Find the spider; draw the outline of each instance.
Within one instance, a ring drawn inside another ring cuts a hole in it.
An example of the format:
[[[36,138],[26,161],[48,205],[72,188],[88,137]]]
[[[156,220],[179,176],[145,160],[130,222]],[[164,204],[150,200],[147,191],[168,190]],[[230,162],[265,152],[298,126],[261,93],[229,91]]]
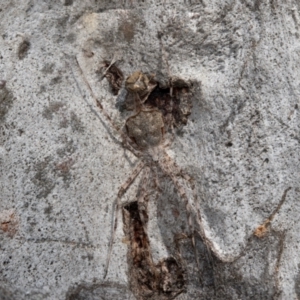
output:
[[[135,200],[129,205],[123,206],[123,210],[129,219],[127,228],[132,233],[130,238],[133,264],[140,269],[139,276],[146,277],[152,263],[154,278],[157,272],[164,275],[158,276],[165,284],[161,289],[166,292],[171,289],[171,285],[179,281],[184,284],[180,271],[180,264],[174,258],[170,258],[153,267],[148,238],[145,229],[148,220],[147,207],[147,192],[150,182],[149,178],[157,178],[157,173],[161,172],[172,181],[179,196],[185,204],[189,227],[191,232],[193,247],[196,253],[194,230],[194,222],[198,223],[197,231],[208,248],[212,250],[214,254],[222,260],[226,260],[217,250],[212,242],[207,238],[202,221],[193,178],[183,171],[167,153],[166,148],[175,136],[174,127],[179,128],[185,125],[191,112],[191,84],[178,77],[169,78],[168,86],[160,87],[159,82],[155,79],[155,75],[136,71],[127,77],[122,88],[119,80],[123,78],[122,72],[113,64],[104,63],[105,72],[103,77],[107,78],[114,94],[119,94],[116,106],[133,112],[126,120],[123,129],[119,130],[95,95],[90,85],[86,79],[77,58],[75,58],[77,66],[94,100],[109,124],[120,137],[125,148],[131,151],[139,160],[129,176],[119,189],[114,206],[113,230],[109,246],[107,259],[103,278],[107,276],[118,220],[118,213],[121,208],[121,198],[141,173],[141,184]],[[193,196],[190,198],[182,181],[189,185]],[[171,280],[172,275],[165,275],[176,268],[177,275]],[[182,287],[177,293],[182,292]],[[140,231],[134,234],[134,230]]]

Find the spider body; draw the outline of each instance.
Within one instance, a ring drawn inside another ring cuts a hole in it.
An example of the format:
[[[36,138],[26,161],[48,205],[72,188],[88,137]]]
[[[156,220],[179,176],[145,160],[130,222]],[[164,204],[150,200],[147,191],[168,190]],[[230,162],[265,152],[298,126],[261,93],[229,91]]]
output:
[[[161,86],[154,76],[137,71],[127,77],[123,86],[118,92],[122,99],[117,98],[117,106],[124,108],[133,112],[125,121],[122,131],[118,128],[95,95],[85,77],[77,59],[77,64],[88,87],[97,105],[114,131],[119,135],[124,146],[140,159],[131,174],[119,188],[115,202],[113,227],[104,274],[104,279],[107,274],[118,221],[118,212],[123,209],[124,229],[129,240],[129,266],[132,271],[131,286],[135,286],[136,294],[138,299],[171,299],[185,290],[185,279],[180,255],[176,257],[168,257],[161,260],[156,264],[153,262],[151,249],[147,231],[148,213],[147,206],[153,182],[158,182],[160,177],[165,176],[173,183],[178,195],[185,205],[189,229],[191,233],[193,246],[196,252],[194,233],[194,221],[198,225],[197,231],[203,240],[216,255],[220,257],[212,242],[206,237],[198,206],[197,195],[193,178],[187,174],[170,158],[165,149],[175,135],[174,128],[180,128],[186,124],[192,108],[191,84],[179,78],[170,78],[168,86]],[[135,180],[141,174],[140,183],[136,197],[130,204],[122,205],[121,198]],[[106,76],[111,86],[115,81],[111,79],[122,71],[117,72],[115,64],[111,64],[104,72],[112,76]],[[195,255],[197,262],[198,270],[199,266],[198,256]],[[111,66],[115,66],[113,70],[109,70]],[[187,194],[187,185],[190,190]]]
[[[222,253],[207,236],[202,220],[194,182],[193,178],[183,171],[167,153],[165,149],[170,141],[170,137],[175,138],[174,127],[179,128],[187,124],[192,107],[191,94],[191,84],[178,77],[170,78],[168,86],[162,86],[155,80],[154,76],[137,71],[128,76],[123,85],[123,73],[112,63],[105,62],[105,75],[111,86],[112,93],[118,96],[116,105],[121,111],[125,109],[133,113],[125,120],[123,131],[119,129],[94,94],[84,75],[77,58],[77,64],[86,83],[97,105],[110,126],[121,139],[126,148],[140,159],[133,169],[130,175],[120,187],[117,193],[115,204],[113,227],[104,274],[104,279],[107,274],[118,221],[118,213],[122,207],[124,231],[127,236],[128,246],[129,278],[130,286],[137,299],[158,300],[173,299],[185,290],[186,284],[185,274],[180,253],[170,257],[164,258],[155,264],[152,255],[150,241],[147,233],[148,215],[147,205],[150,198],[149,192],[162,176],[166,177],[172,182],[179,197],[184,203],[198,270],[200,270],[194,234],[194,227],[204,243],[220,261],[229,262],[236,260],[239,256],[235,257]],[[129,204],[121,205],[121,198],[140,174],[140,182],[136,196]],[[285,191],[281,202],[269,219],[255,231],[254,235],[261,237],[265,234],[256,233],[265,225],[270,222],[284,201],[289,188]],[[183,232],[182,236],[187,236]]]
[[[158,182],[159,174],[165,173],[175,181],[181,194],[185,194],[176,178],[175,171],[180,172],[176,167],[167,168],[169,158],[165,151],[165,141],[167,129],[173,120],[172,115],[174,105],[173,100],[169,93],[170,89],[160,91],[157,84],[153,80],[149,88],[150,81],[148,77],[140,72],[136,72],[126,80],[125,86],[129,94],[133,95],[135,112],[125,122],[125,131],[131,145],[138,151],[142,165],[140,186],[137,196],[136,201],[124,206],[123,210],[124,230],[127,236],[130,241],[129,246],[129,276],[132,289],[138,299],[172,299],[185,290],[186,281],[184,268],[182,266],[180,257],[175,258],[171,256],[163,259],[155,264],[152,257],[151,248],[151,244],[147,233],[149,192],[154,179]],[[121,188],[118,196],[119,200],[129,185],[125,183]],[[131,176],[129,180],[133,182],[138,171]],[[148,101],[149,95],[152,95],[152,100]],[[117,218],[115,221],[115,229],[117,222]]]

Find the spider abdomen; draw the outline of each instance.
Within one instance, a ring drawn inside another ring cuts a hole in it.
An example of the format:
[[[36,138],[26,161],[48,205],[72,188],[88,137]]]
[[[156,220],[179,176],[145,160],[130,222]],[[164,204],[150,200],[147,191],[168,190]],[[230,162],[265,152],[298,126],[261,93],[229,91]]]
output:
[[[126,127],[128,135],[135,142],[139,148],[143,149],[156,146],[160,144],[162,140],[163,136],[163,132],[164,124],[163,117],[161,112],[157,110],[142,110],[135,115],[127,119],[126,123]]]

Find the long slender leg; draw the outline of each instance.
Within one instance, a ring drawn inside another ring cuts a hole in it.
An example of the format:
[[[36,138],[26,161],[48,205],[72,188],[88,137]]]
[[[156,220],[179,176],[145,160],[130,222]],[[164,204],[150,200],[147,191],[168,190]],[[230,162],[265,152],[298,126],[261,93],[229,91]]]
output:
[[[148,222],[148,215],[147,211],[148,205],[148,196],[150,184],[151,171],[149,167],[146,167],[143,173],[143,175],[140,182],[140,186],[139,193],[137,201],[138,201],[139,212],[141,220],[142,221],[144,225]]]
[[[194,178],[187,174],[182,170],[180,168],[180,172],[179,175],[183,177],[186,181],[188,181],[192,190],[197,219],[202,225],[202,220],[201,213],[199,205],[195,182]],[[203,230],[203,231],[200,235],[203,241],[205,246],[206,246],[208,255],[213,267],[213,259],[211,255],[211,249],[209,245],[203,237],[205,236],[203,226],[198,226],[200,227],[199,231]],[[195,244],[195,237],[194,232],[193,230],[192,237],[192,241],[195,252],[196,259],[199,271],[200,264],[199,259],[197,248]],[[175,166],[179,168],[175,163],[176,162],[172,161],[173,162]]]
[[[144,167],[144,163],[143,162],[139,162],[137,166],[136,166],[131,174],[128,178],[121,186],[118,192],[114,207],[114,218],[112,236],[111,236],[107,259],[106,264],[104,271],[104,277],[103,275],[104,280],[107,274],[110,260],[116,231],[118,222],[118,214],[120,207],[121,199],[124,194]]]
[[[97,106],[98,106],[102,113],[108,121],[113,128],[122,136],[122,134],[113,122],[112,120],[102,105],[100,101],[96,96],[93,91],[89,83],[84,75],[83,71],[76,56],[75,55],[75,60],[78,67],[80,71],[82,77],[92,96],[95,101]]]
[[[165,174],[170,177],[174,184],[179,194],[185,203],[186,208],[188,217],[188,223],[190,228],[194,229],[193,222],[192,213],[194,212],[196,218],[195,218],[198,224],[199,228],[198,232],[201,237],[203,241],[220,260],[226,262],[230,262],[234,260],[232,257],[220,254],[214,244],[206,235],[201,215],[199,209],[199,204],[194,202],[195,201],[190,201],[186,194],[185,190],[183,186],[178,179],[177,176],[186,176],[182,170],[177,166],[170,157],[166,153],[165,158],[159,161],[159,165]],[[197,207],[193,206],[194,203]]]
[[[153,195],[151,191],[151,186],[154,180],[156,180],[156,175],[154,170],[152,165],[152,167],[146,167],[141,180],[140,185],[140,190],[138,198],[137,197],[139,212],[140,218],[142,222],[144,228],[144,232],[147,233],[147,225],[149,217],[148,208],[149,195]],[[155,268],[153,268],[154,265],[152,260],[152,267],[153,274],[156,273]],[[155,198],[156,198],[154,201],[157,202],[157,194],[156,192]],[[151,248],[151,246],[150,245],[149,248],[149,252]],[[153,259],[151,254],[151,260]]]
[[[192,242],[193,248],[195,252],[195,256],[198,270],[200,273],[200,264],[196,247],[195,238],[194,225],[193,221],[192,214],[193,209],[188,197],[187,196],[183,186],[181,184],[174,174],[171,173],[173,172],[166,172],[173,182],[181,198],[184,200],[186,208],[187,213],[188,223],[191,232]]]
[[[144,249],[143,248],[144,254],[147,258],[148,264],[149,269],[153,275],[155,277],[159,276],[158,273],[157,267],[158,266],[154,265],[153,258],[151,252],[151,248],[149,238],[147,234],[147,225],[149,216],[148,213],[148,208],[149,192],[151,184],[151,178],[152,170],[150,167],[146,167],[141,180],[140,185],[140,189],[139,194],[137,199],[139,214],[143,228],[143,232],[146,234],[148,241],[148,248]]]
[[[131,146],[130,143],[129,137],[121,130],[116,126],[111,118],[104,108],[102,104],[98,98],[97,98],[92,89],[88,81],[84,75],[83,71],[76,56],[75,55],[75,60],[76,64],[85,83],[88,88],[89,91],[97,106],[100,110],[103,115],[108,122],[110,126],[111,127],[115,130],[121,139],[124,146],[133,153],[136,157],[141,157],[140,152]],[[76,78],[73,73],[73,71],[72,70],[72,74],[76,82],[77,82]]]
[[[193,210],[196,215],[196,220],[199,228],[198,232],[207,248],[212,251],[222,261],[230,261],[233,259],[221,256],[217,250],[212,242],[206,236],[202,219],[200,212],[199,204],[197,200],[197,195],[194,182],[192,178],[188,175],[183,172],[170,157],[166,154],[164,158],[159,163],[159,165],[165,174],[171,178],[179,194],[183,200],[185,204],[187,213],[188,224],[191,229],[192,237],[192,243],[194,248],[197,266],[200,273],[200,264],[198,255],[196,247],[195,238],[194,225],[192,216]],[[193,193],[194,203],[194,208],[190,203],[183,186],[178,179],[178,176],[182,177],[190,182]]]
[[[198,253],[196,246],[195,237],[194,223],[193,223],[191,214],[192,210],[192,206],[190,204],[183,187],[182,186],[176,177],[177,176],[171,175],[174,171],[175,174],[180,176],[190,183],[190,184],[193,194],[194,205],[197,206],[197,194],[196,192],[194,179],[177,166],[175,162],[166,154],[168,153],[164,153],[168,162],[169,167],[173,171],[168,173],[169,176],[172,180],[181,197],[184,199],[186,206],[188,221],[191,231],[192,244],[195,252],[195,256],[198,269],[199,273],[200,271],[200,265]],[[198,214],[200,213],[196,207],[197,214],[198,219],[199,218]]]
[[[104,71],[102,74],[101,80],[104,78],[108,71],[118,60],[115,56],[116,56],[115,53],[109,65]]]
[[[161,299],[162,294],[173,300],[176,296],[184,291],[185,284],[184,271],[180,262],[171,256],[171,257],[164,258],[157,263],[154,263],[149,238],[147,232],[148,213],[147,210],[148,199],[155,175],[155,166],[145,166],[140,183],[137,200],[125,206],[124,213],[127,231],[130,241],[129,251],[130,263],[130,284],[135,292],[138,299]]]

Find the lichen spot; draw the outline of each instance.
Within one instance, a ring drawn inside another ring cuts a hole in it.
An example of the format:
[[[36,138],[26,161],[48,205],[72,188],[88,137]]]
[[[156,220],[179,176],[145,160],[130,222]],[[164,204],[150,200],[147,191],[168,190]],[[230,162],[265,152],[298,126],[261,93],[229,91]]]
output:
[[[261,238],[265,237],[268,232],[268,226],[270,225],[270,221],[268,219],[267,221],[263,223],[263,224],[259,226],[255,229],[254,234],[256,237]]]
[[[163,136],[163,132],[164,124],[162,114],[159,110],[152,110],[150,111],[141,111],[137,114],[127,119],[126,124],[126,128],[129,136],[139,147],[144,149],[150,147],[154,147],[160,144]]]

